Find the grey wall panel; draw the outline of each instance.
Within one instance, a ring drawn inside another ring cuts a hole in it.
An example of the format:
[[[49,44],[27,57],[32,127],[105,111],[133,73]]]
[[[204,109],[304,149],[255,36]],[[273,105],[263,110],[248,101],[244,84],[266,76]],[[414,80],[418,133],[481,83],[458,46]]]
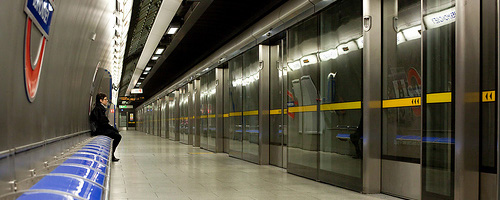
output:
[[[0,44],[0,95],[0,110],[4,111],[0,117],[0,136],[4,139],[0,140],[0,151],[14,148],[81,131],[88,130],[89,93],[93,77],[98,63],[101,68],[110,69],[112,60],[114,27],[115,19],[113,12],[115,8],[115,1],[101,0],[95,0],[81,1],[75,0],[55,1],[55,11],[53,15],[49,39],[47,40],[36,98],[31,104],[28,100],[24,82],[23,56],[25,31],[27,16],[24,11],[24,5],[26,1],[12,0],[1,0],[0,5]],[[7,181],[25,177],[26,170],[42,163],[44,158],[52,157],[51,153],[57,152],[71,143],[59,141],[50,145],[44,146],[34,152],[44,152],[11,157],[0,159],[0,195],[6,192],[4,189]],[[89,38],[96,32],[96,37],[94,41]],[[37,28],[33,25],[32,32],[38,32]],[[32,44],[32,48],[37,49],[36,45]],[[84,138],[74,138],[79,141]]]

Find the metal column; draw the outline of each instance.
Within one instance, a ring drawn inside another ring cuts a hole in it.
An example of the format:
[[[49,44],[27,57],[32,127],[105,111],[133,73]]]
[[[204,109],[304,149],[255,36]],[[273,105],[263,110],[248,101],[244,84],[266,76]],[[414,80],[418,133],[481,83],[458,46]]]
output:
[[[382,24],[382,0],[363,0],[363,7],[364,48],[363,53],[363,98],[362,104],[363,120],[363,152],[362,169],[363,193],[380,193],[381,187],[381,118],[382,112],[381,79],[382,75],[381,60],[382,56],[381,52],[382,46],[381,42]]]
[[[269,94],[270,90],[270,86],[269,79],[270,75],[269,46],[265,45],[259,45],[259,65],[260,69],[259,80],[259,164],[264,165],[269,165],[269,143],[270,129],[269,125],[270,121],[270,105],[269,107],[270,100],[270,96]]]
[[[215,152],[218,153],[222,153],[224,150],[224,116],[223,118],[224,110],[224,69],[222,68],[217,68],[215,69],[216,91],[216,106],[215,110],[216,122],[216,135]]]
[[[478,130],[480,130],[479,114],[480,87],[480,13],[480,1],[457,0],[456,5],[456,60],[455,83],[455,165],[455,199],[479,199],[479,151],[480,147]]]

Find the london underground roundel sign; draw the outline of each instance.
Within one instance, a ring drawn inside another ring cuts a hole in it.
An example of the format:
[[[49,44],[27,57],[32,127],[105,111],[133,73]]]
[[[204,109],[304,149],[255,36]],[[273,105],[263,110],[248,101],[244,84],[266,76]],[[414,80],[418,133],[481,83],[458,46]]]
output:
[[[53,13],[55,9],[53,0],[27,0],[24,9],[27,15],[24,44],[23,63],[26,91],[29,102],[33,102],[36,96],[42,67],[45,50],[47,39],[49,36],[50,27]],[[40,34],[34,34],[37,30],[42,34],[39,41],[32,41],[33,35],[40,35]],[[36,53],[32,55],[33,50],[37,50]],[[33,30],[33,23],[37,27]]]

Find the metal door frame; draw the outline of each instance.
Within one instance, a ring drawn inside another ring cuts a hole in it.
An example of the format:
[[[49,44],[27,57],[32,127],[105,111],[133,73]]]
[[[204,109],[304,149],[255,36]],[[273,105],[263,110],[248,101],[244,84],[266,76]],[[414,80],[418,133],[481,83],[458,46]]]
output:
[[[500,110],[499,97],[498,92],[496,92],[496,97],[494,97],[498,100],[496,101],[497,113],[497,199],[500,199],[500,148],[498,144],[500,144]],[[498,69],[500,66],[500,39],[498,39],[497,44],[497,77],[500,77],[500,69]],[[497,17],[496,15],[497,24],[497,38],[500,38],[500,31],[498,31],[498,29],[500,26],[499,14],[500,12],[500,0],[497,0]],[[497,79],[497,91],[500,87],[500,82],[498,78]]]
[[[363,22],[364,30],[363,71],[362,75],[363,89],[362,107],[363,123],[363,148],[362,171],[362,179],[363,193],[380,193],[381,189],[381,137],[382,98],[381,92],[382,84],[382,50],[382,43],[381,39],[382,29],[382,0],[363,0]]]

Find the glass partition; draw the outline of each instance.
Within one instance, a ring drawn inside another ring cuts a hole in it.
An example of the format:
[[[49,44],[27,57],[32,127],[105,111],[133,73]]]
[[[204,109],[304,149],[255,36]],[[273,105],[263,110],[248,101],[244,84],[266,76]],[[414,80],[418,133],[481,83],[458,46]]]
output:
[[[170,93],[167,98],[169,102],[169,113],[168,111],[169,117],[169,131],[168,138],[172,140],[175,140],[176,122],[175,96],[174,92]]]
[[[361,125],[362,121],[361,103],[362,97],[362,72],[363,64],[362,59],[363,55],[362,0],[343,0],[335,2],[333,6],[324,11],[320,15],[320,49],[319,56],[321,85],[320,90],[321,107],[320,118],[320,151],[319,180],[355,190],[362,191],[362,138],[363,134]]]
[[[455,62],[455,2],[451,0],[424,0],[422,5],[424,28],[422,33],[423,41],[423,97],[424,101],[423,108],[422,147],[422,199],[454,199],[454,133],[454,103],[452,103],[454,86]]]
[[[207,109],[207,118],[208,134],[207,139],[208,139],[207,143],[209,151],[215,151],[216,139],[216,116],[215,118],[216,110],[216,85],[215,70],[212,70],[204,76],[208,77],[207,78],[207,89],[206,93]]]
[[[394,24],[384,26],[384,34],[383,83],[383,96],[384,102],[382,132],[383,138],[382,149],[382,158],[390,160],[420,164],[421,124],[421,109],[420,102],[422,81],[421,74],[421,1],[417,0],[410,1],[404,0],[397,1],[397,18],[393,19]]]
[[[241,115],[242,109],[242,85],[241,87],[242,73],[243,57],[244,56],[240,55],[228,61],[230,77],[231,84],[229,92],[229,101],[226,101],[230,104],[229,107],[229,113],[230,123],[229,130],[230,134],[229,151],[229,155],[238,158],[242,158],[242,134],[243,136],[242,124],[243,124]]]
[[[480,116],[481,122],[480,126],[481,130],[481,172],[496,174],[497,172],[497,164],[496,160],[497,154],[497,121],[495,99],[498,64],[497,57],[498,53],[497,46],[498,40],[497,33],[498,33],[496,24],[498,19],[496,19],[496,9],[497,5],[495,0],[484,0],[482,3],[482,31],[482,39],[481,43],[482,48],[481,55],[481,84],[482,96],[483,96],[480,110],[481,114]]]
[[[259,61],[259,49],[257,45],[243,54],[243,65],[242,70],[243,82],[242,86],[243,98],[243,137],[243,159],[249,161],[258,163],[259,159],[259,118],[258,114],[259,106],[259,74],[260,70]]]
[[[188,112],[188,102],[189,94],[187,89],[187,85],[184,86],[179,89],[180,93],[179,108],[180,113],[179,118],[180,123],[179,127],[180,135],[180,141],[183,143],[187,144],[188,142],[189,127]]]
[[[319,77],[318,59],[316,55],[318,51],[318,18],[315,16],[289,29],[288,36],[288,60],[287,58],[288,72],[288,128],[288,172],[314,179],[317,179],[319,139],[318,127],[319,127],[317,110],[318,106]]]
[[[200,147],[206,149],[208,149],[208,118],[207,120],[209,109],[208,100],[207,96],[208,90],[208,86],[209,80],[206,74],[201,77],[201,90],[200,101],[201,105],[200,116],[200,127],[201,131],[200,140]]]

